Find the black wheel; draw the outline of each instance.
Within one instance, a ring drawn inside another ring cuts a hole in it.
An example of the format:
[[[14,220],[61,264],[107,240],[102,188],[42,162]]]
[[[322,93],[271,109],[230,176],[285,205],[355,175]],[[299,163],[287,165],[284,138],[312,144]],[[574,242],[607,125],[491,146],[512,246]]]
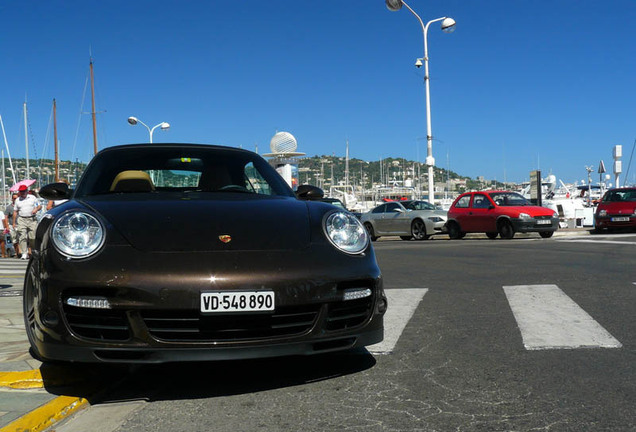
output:
[[[411,227],[411,234],[415,240],[425,240],[431,236],[427,234],[425,223],[421,219],[417,219],[412,222]]]
[[[515,233],[514,229],[510,221],[506,220],[503,220],[498,223],[498,227],[499,233],[502,239],[511,239],[514,237]]]
[[[413,238],[410,236],[400,236],[401,239],[407,241],[411,240]]]
[[[489,239],[496,239],[499,233],[497,232],[487,232],[486,235]]]
[[[45,361],[37,349],[35,342],[36,318],[36,305],[38,301],[39,292],[34,285],[33,266],[32,262],[28,265],[25,277],[23,296],[23,311],[26,333],[31,346],[30,351],[31,354],[36,360]]]
[[[554,232],[555,231],[543,231],[539,233],[542,238],[549,238],[553,236]]]
[[[368,233],[371,240],[372,241],[376,241],[378,237],[374,235],[374,230],[372,226],[369,222],[365,222],[367,223],[364,223],[364,227],[365,227]]]
[[[448,225],[448,234],[451,240],[452,239],[460,239],[464,237],[466,233],[462,233],[459,226],[456,222],[450,222]]]

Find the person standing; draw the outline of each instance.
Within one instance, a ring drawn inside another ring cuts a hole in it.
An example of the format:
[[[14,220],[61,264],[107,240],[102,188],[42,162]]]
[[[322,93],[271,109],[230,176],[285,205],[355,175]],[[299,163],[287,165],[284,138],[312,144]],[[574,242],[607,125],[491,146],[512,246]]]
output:
[[[0,211],[0,231],[3,231],[0,235],[0,251],[2,258],[7,258],[6,243],[6,235],[9,234],[9,230],[8,219],[4,212]]]
[[[4,212],[7,218],[9,231],[10,229],[11,242],[13,249],[16,258],[20,258],[19,241],[15,227],[14,229],[15,224],[13,223],[14,219],[14,204],[18,196],[18,192],[13,192],[11,198],[11,203],[5,208]]]
[[[38,202],[36,197],[28,193],[28,189],[25,185],[21,185],[18,190],[19,194],[18,198],[14,204],[14,209],[13,226],[17,231],[19,239],[19,246],[22,253],[21,259],[25,260],[29,258],[32,244],[35,239],[35,232],[37,224],[36,214],[41,210],[41,206]]]

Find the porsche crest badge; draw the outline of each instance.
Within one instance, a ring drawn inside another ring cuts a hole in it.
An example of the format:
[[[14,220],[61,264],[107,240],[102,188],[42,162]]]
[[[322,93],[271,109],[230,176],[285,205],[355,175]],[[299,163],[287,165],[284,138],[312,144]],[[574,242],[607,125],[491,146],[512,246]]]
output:
[[[224,243],[228,243],[231,242],[232,239],[230,235],[221,235],[217,238],[220,238],[218,239]]]

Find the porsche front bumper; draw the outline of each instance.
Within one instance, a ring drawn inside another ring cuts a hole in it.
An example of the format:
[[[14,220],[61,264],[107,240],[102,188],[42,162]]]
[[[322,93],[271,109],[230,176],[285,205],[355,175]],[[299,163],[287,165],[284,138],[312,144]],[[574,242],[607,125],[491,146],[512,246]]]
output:
[[[109,246],[94,258],[84,261],[68,261],[49,249],[35,254],[30,265],[31,282],[35,294],[35,326],[32,342],[43,359],[68,361],[146,363],[177,361],[221,360],[315,354],[361,347],[382,341],[383,335],[383,315],[387,306],[380,273],[371,249],[365,256],[348,256],[320,246],[290,254],[286,251],[260,252],[142,253],[129,246]],[[276,308],[273,312],[206,314],[201,312],[201,293],[212,290],[226,292],[259,291],[274,291]],[[68,299],[106,299],[108,308],[78,306]],[[363,291],[369,295],[345,301],[345,292]]]

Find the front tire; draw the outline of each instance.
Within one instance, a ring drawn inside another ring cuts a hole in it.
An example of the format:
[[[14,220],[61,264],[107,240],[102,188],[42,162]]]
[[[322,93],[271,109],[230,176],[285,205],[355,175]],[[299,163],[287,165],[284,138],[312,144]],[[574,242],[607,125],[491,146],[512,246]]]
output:
[[[427,235],[425,223],[421,220],[417,219],[412,222],[411,227],[411,231],[412,235],[415,240],[425,240],[429,238],[431,236]]]
[[[496,239],[499,233],[497,232],[487,232],[486,235],[489,239]]]
[[[448,234],[451,240],[452,239],[459,239],[463,238],[465,234],[461,232],[459,225],[455,222],[452,222],[448,224]]]
[[[378,237],[376,236],[375,236],[373,227],[369,222],[365,222],[364,225],[364,226],[368,233],[371,240],[372,241],[376,241]]]
[[[31,347],[29,352],[36,360],[43,361],[47,360],[42,357],[35,344],[36,318],[37,311],[36,309],[36,305],[38,301],[38,290],[34,287],[33,264],[32,260],[28,265],[25,277],[23,296],[23,311],[26,333]]]
[[[555,231],[543,231],[539,233],[542,238],[549,238],[553,236],[554,232]]]
[[[503,220],[499,222],[498,227],[499,233],[502,239],[511,239],[515,236],[515,232],[514,228],[509,220]]]

